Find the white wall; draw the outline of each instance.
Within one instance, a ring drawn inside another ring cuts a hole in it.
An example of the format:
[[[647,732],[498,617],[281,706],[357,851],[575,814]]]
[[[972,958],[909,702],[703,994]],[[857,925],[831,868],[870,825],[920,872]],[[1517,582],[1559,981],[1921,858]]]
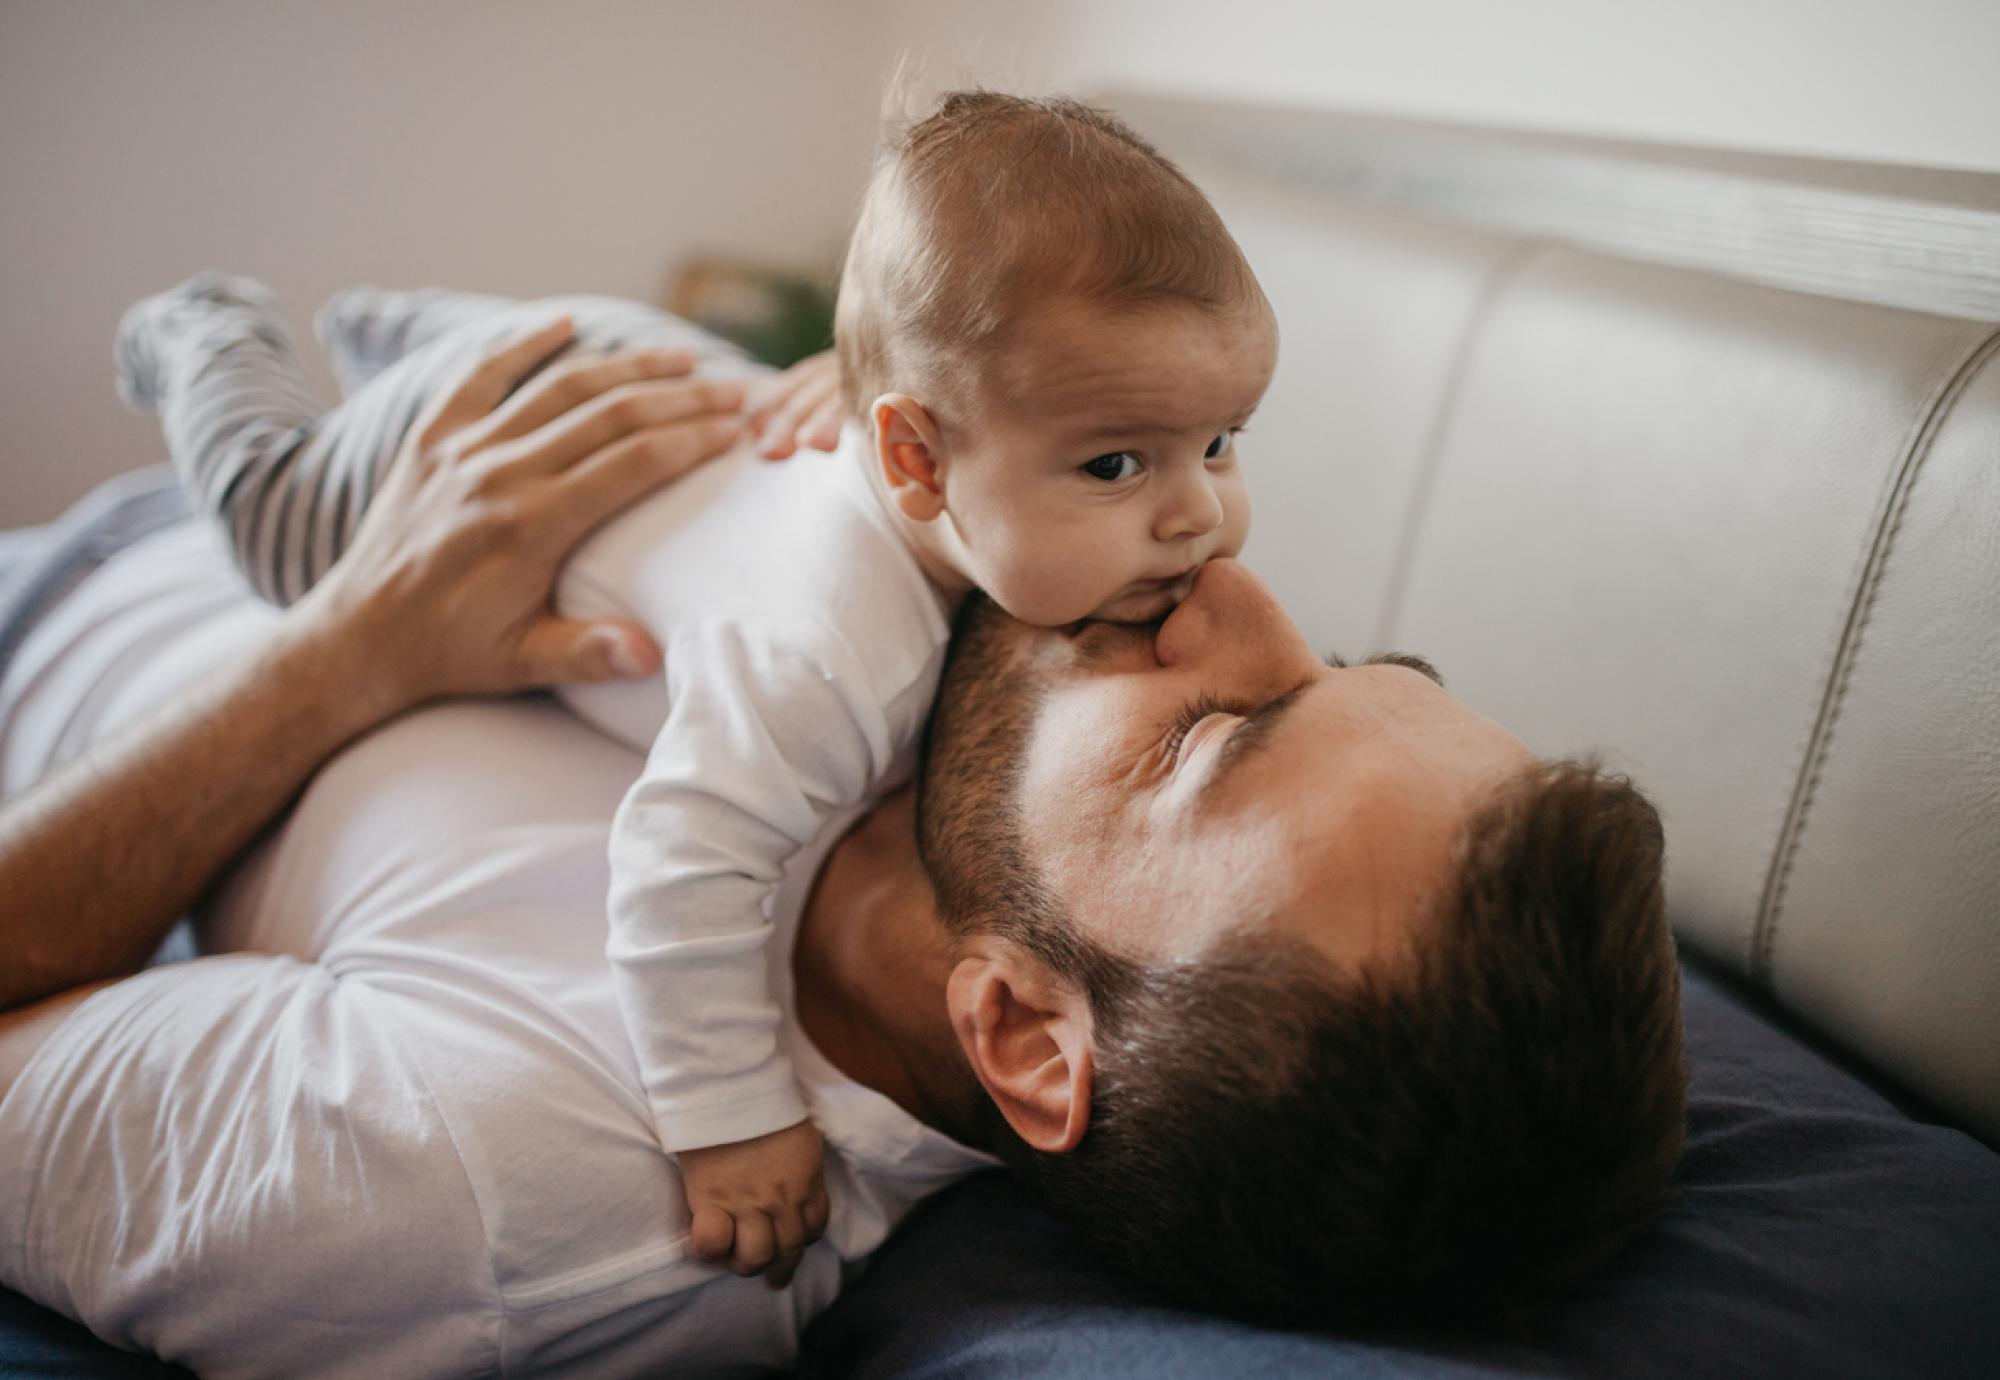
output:
[[[343,282],[441,283],[520,294],[582,289],[654,297],[682,254],[716,248],[807,264],[835,253],[865,166],[884,62],[906,49],[930,86],[974,79],[1052,89],[1138,84],[1224,95],[1755,148],[2000,170],[2000,0],[1682,0],[1672,5],[1614,0],[1007,0],[573,0],[569,3],[337,0],[3,0],[0,28],[0,528],[45,519],[102,477],[161,457],[153,424],[122,412],[111,393],[110,338],[125,304],[211,265],[261,276],[281,292],[302,332],[313,306]]]
[[[259,276],[279,290],[311,366],[310,312],[333,288],[360,280],[404,287],[428,282],[519,294],[595,290],[657,299],[677,259],[691,250],[720,249],[814,265],[836,254],[867,162],[878,106],[873,10],[779,0],[667,3],[325,3],[8,0],[0,8],[0,304],[0,528],[46,519],[105,475],[164,458],[155,424],[124,412],[112,393],[111,340],[123,306],[207,266]]]
[[[1137,0],[889,0],[892,33],[917,56],[933,84],[1030,81],[1049,89],[1096,89],[1115,84],[1177,89],[1235,99],[1323,106],[1758,150],[2000,171],[2000,4],[1993,0],[1323,0],[1232,0],[1182,4]]]

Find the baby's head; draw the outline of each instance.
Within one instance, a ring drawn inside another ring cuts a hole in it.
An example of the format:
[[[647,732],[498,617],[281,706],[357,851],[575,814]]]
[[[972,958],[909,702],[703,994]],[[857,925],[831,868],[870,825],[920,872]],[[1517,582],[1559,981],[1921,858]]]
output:
[[[1084,105],[977,92],[956,94],[882,149],[845,262],[835,331],[848,409],[869,431],[894,504],[910,519],[951,522],[958,573],[1019,619],[1050,627],[1092,617],[1139,621],[1162,614],[1185,593],[1201,563],[1240,550],[1249,517],[1234,441],[1267,387],[1276,357],[1276,322],[1247,262],[1202,192],[1120,121]]]

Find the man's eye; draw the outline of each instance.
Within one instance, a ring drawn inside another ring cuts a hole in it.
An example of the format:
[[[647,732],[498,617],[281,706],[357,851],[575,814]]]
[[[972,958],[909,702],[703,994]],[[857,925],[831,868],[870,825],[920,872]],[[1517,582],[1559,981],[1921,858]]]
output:
[[[1081,471],[1090,477],[1105,482],[1117,482],[1131,477],[1139,472],[1142,463],[1131,452],[1117,452],[1097,457],[1081,466]]]

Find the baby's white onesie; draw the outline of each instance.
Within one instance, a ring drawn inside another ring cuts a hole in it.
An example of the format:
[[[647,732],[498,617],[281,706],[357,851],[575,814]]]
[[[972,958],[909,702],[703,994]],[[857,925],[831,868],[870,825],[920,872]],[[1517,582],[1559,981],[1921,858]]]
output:
[[[834,456],[807,453],[774,465],[741,447],[620,516],[577,552],[558,586],[557,606],[565,615],[635,617],[660,641],[665,661],[656,682],[567,687],[561,695],[589,723],[648,754],[644,772],[621,803],[612,831],[609,960],[661,1144],[671,1152],[736,1142],[785,1128],[807,1116],[794,1075],[777,1045],[780,1012],[771,992],[769,899],[786,860],[840,810],[872,799],[908,776],[941,670],[949,629],[949,604],[923,573],[870,488],[861,431],[851,426]]]

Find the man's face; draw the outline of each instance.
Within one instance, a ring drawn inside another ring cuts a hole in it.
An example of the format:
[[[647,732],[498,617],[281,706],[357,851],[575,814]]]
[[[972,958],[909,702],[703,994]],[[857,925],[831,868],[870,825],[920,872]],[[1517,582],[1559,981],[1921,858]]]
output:
[[[1421,671],[1399,664],[1328,665],[1316,656],[1264,586],[1236,561],[1216,560],[1203,567],[1188,597],[1158,627],[1099,624],[1048,630],[1019,623],[984,603],[967,616],[941,691],[923,792],[925,855],[947,883],[1013,854],[1055,897],[1085,937],[1112,953],[1149,964],[1193,961],[1235,926],[1262,927],[1313,945],[1345,971],[1404,952],[1427,903],[1449,874],[1452,837],[1486,788],[1534,759],[1515,736],[1461,704]]]

